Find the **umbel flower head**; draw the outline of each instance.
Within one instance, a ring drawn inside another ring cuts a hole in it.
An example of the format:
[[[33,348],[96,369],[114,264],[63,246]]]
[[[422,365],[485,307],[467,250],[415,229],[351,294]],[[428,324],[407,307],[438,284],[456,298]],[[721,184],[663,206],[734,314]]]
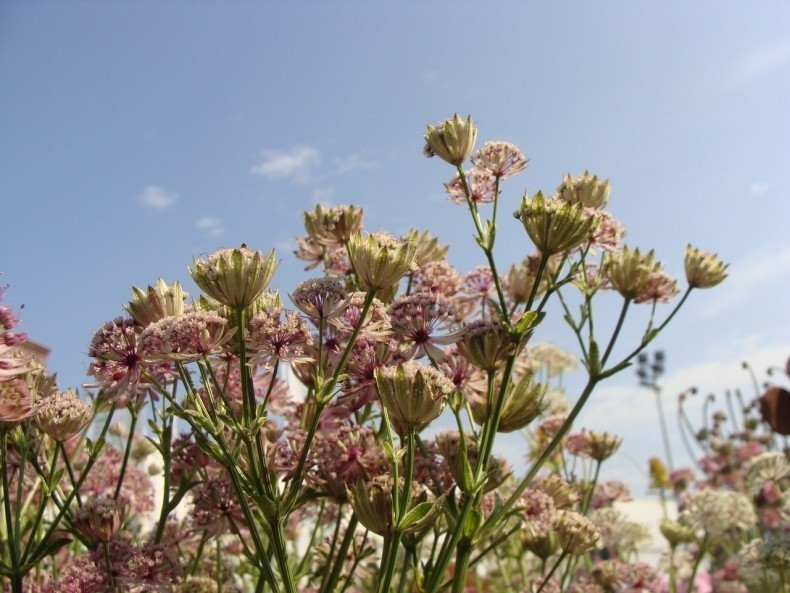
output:
[[[124,307],[137,325],[143,327],[167,317],[179,315],[184,312],[184,302],[188,295],[183,289],[180,283],[176,282],[171,286],[160,278],[154,286],[148,286],[146,290],[136,287],[132,287],[133,299]]]
[[[395,367],[382,367],[375,370],[376,384],[382,404],[387,410],[396,429],[402,434],[410,427],[420,430],[441,414],[448,396],[454,389],[453,383],[439,371],[432,367],[411,361],[408,361]]]
[[[197,285],[210,297],[229,307],[239,310],[248,307],[263,291],[271,280],[277,265],[274,251],[264,254],[257,250],[252,250],[243,245],[239,248],[217,250],[206,259],[194,260],[194,267],[188,270]]]
[[[477,129],[469,115],[466,120],[462,120],[456,113],[452,118],[434,125],[428,125],[424,138],[426,142],[423,152],[428,157],[438,156],[450,164],[458,166],[464,163],[472,153],[477,137]]]
[[[686,248],[684,261],[685,265],[685,273],[689,286],[695,288],[709,288],[717,285],[723,281],[727,276],[726,270],[728,266],[721,261],[716,254],[702,251],[688,244]]]
[[[472,159],[475,166],[489,172],[496,177],[504,179],[514,175],[525,169],[527,165],[527,160],[521,150],[512,143],[500,141],[490,141],[484,143],[483,147],[477,151],[476,155]]]
[[[549,256],[575,248],[590,238],[598,223],[598,219],[594,216],[580,203],[574,204],[556,197],[545,198],[540,191],[531,199],[524,195],[519,211],[513,214],[522,222],[527,233],[539,251]]]
[[[574,511],[566,510],[560,510],[557,514],[555,528],[560,549],[567,554],[577,555],[586,553],[601,547],[602,543],[601,533],[595,523],[589,518]]]
[[[41,403],[36,414],[36,420],[42,431],[56,441],[61,442],[65,441],[79,433],[91,420],[93,413],[92,407],[88,404],[81,401],[75,392],[71,390],[63,392],[56,392],[44,399]]]
[[[599,180],[597,176],[591,175],[587,170],[581,175],[574,177],[569,174],[564,175],[563,182],[557,187],[557,196],[571,203],[580,203],[584,206],[590,208],[598,209],[602,208],[608,204],[610,197],[611,186],[608,180]]]
[[[413,268],[416,252],[414,245],[400,241],[391,235],[379,232],[368,235],[364,237],[359,233],[351,237],[348,243],[348,254],[355,271],[365,288],[370,291],[377,291],[389,288],[396,284],[405,273]]]

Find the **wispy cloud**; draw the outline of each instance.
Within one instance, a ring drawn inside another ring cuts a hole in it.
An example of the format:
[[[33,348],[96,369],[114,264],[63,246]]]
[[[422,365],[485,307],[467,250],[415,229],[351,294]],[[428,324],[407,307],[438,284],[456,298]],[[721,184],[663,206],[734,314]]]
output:
[[[333,160],[338,173],[345,173],[357,170],[367,170],[375,168],[379,166],[378,163],[364,159],[360,156],[356,154],[352,154],[345,157],[338,157]]]
[[[298,182],[305,182],[310,176],[311,170],[321,163],[321,154],[316,148],[309,146],[296,146],[288,151],[265,150],[262,154],[263,160],[251,168],[251,174],[270,179],[290,178]]]
[[[150,185],[144,189],[137,199],[146,206],[154,210],[161,211],[165,211],[173,207],[178,198],[178,193],[167,191],[160,187],[155,185]]]
[[[196,228],[204,232],[208,237],[218,237],[224,235],[225,229],[221,219],[209,217],[202,217],[196,223]]]
[[[742,56],[733,63],[731,70],[731,81],[734,86],[745,86],[756,82],[790,63],[790,43],[781,42],[776,44],[753,49]]]
[[[756,196],[764,195],[770,189],[770,185],[766,182],[761,182],[757,181],[752,183],[749,188],[749,193]]]
[[[790,247],[771,249],[766,248],[751,254],[730,266],[728,270],[728,278],[717,290],[717,300],[705,310],[705,316],[715,316],[743,302],[757,290],[766,290],[767,286],[776,281],[790,276]]]

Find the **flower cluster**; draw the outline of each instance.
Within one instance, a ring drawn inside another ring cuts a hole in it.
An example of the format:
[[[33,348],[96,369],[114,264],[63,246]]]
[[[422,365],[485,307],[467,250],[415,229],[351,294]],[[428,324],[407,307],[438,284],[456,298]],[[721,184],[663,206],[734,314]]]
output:
[[[519,263],[503,269],[495,256],[498,205],[514,176],[526,170],[528,160],[515,144],[496,140],[476,149],[478,131],[473,119],[456,115],[426,129],[425,153],[453,165],[445,187],[452,201],[468,209],[482,260],[464,275],[449,262],[448,248],[427,230],[411,229],[401,236],[365,231],[361,207],[318,205],[303,215],[305,235],[296,239],[296,255],[313,273],[285,296],[269,289],[279,262],[277,254],[246,247],[222,249],[194,261],[188,272],[201,292],[190,302],[179,281],[132,289],[127,315],[104,323],[91,340],[86,401],[74,390],[59,391],[54,379],[14,349],[24,336],[13,331],[19,319],[0,306],[0,435],[2,442],[0,578],[9,579],[9,591],[257,592],[504,591],[659,591],[656,570],[634,560],[646,533],[615,508],[631,494],[622,482],[602,479],[601,466],[622,448],[616,435],[575,427],[576,419],[598,385],[630,363],[679,311],[678,282],[667,274],[653,252],[623,246],[624,226],[605,210],[611,198],[610,182],[588,172],[565,176],[554,192],[522,197],[513,226],[524,229],[522,241],[508,246]],[[759,521],[744,491],[690,495],[681,519],[666,530],[679,542],[714,540],[752,529]],[[770,481],[784,491],[789,469],[776,457],[752,456],[743,484],[753,496],[771,497]],[[726,267],[713,255],[689,248],[686,255],[687,291],[720,283]],[[643,339],[631,348],[614,348],[631,303],[654,305]],[[558,310],[580,352],[575,356],[552,344],[536,342],[545,318]],[[530,470],[519,476],[500,454],[501,433],[522,433]],[[614,300],[624,310],[615,327],[593,317],[592,299]],[[782,541],[754,549],[754,561],[786,566]],[[581,369],[587,371],[586,387],[566,398],[562,378]],[[632,352],[617,361],[612,352]]]

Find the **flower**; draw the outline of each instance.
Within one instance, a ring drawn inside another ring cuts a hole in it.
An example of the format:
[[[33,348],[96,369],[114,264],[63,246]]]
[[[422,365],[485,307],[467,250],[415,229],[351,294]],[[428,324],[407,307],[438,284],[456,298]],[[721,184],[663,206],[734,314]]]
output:
[[[496,187],[495,178],[491,173],[484,169],[473,168],[468,170],[464,174],[466,184],[457,172],[450,181],[444,185],[449,198],[454,204],[467,205],[467,199],[466,191],[468,187],[470,200],[477,204],[492,203],[496,197]]]
[[[413,277],[412,287],[416,290],[423,290],[437,293],[445,297],[450,297],[454,295],[461,289],[462,283],[461,276],[451,264],[444,260],[428,262],[419,266]]]
[[[95,360],[89,365],[88,373],[98,380],[98,385],[103,388],[103,394],[111,401],[124,404],[148,389],[149,384],[143,381],[145,372],[149,368],[146,359],[149,354],[147,347],[140,340],[133,320],[119,317],[108,322],[94,334],[87,354]]]
[[[304,224],[310,239],[321,246],[330,247],[345,244],[352,236],[360,231],[362,227],[363,209],[349,205],[343,205],[328,208],[318,204],[313,211],[304,212]]]
[[[36,413],[35,396],[34,392],[30,389],[25,378],[18,377],[0,381],[0,430],[7,427],[11,427],[32,416]]]
[[[498,320],[474,320],[464,326],[463,337],[458,343],[458,351],[472,364],[485,371],[491,372],[503,367],[509,358],[516,353],[518,344],[501,325]]]
[[[151,359],[194,361],[206,356],[220,353],[223,345],[229,341],[236,330],[227,328],[228,321],[216,312],[197,309],[192,309],[181,315],[165,318],[146,327],[141,334],[140,338],[144,346],[150,353]]]
[[[411,361],[408,361],[395,367],[382,367],[375,370],[377,389],[381,400],[398,432],[403,434],[408,427],[420,430],[441,414],[448,396],[454,389],[453,383],[439,371],[432,367]]]
[[[495,176],[504,179],[512,176],[522,171],[526,168],[528,161],[520,149],[512,143],[501,141],[489,141],[484,143],[483,147],[477,151],[472,160],[476,167],[486,170]]]
[[[467,434],[463,436],[456,430],[440,431],[435,438],[437,448],[448,464],[451,474],[461,490],[468,494],[472,493],[474,488],[471,473],[478,461],[479,453],[479,446],[475,439]],[[502,484],[510,474],[510,469],[507,461],[492,455],[489,460],[487,479],[483,487],[484,492],[492,491]]]
[[[359,233],[351,237],[348,243],[348,253],[356,273],[365,288],[370,291],[378,291],[384,289],[388,289],[398,282],[402,276],[414,266],[416,251],[415,246],[401,241],[386,233],[373,233],[364,237]]]
[[[728,266],[721,261],[716,254],[702,251],[688,244],[686,248],[684,260],[686,278],[690,287],[695,288],[708,288],[713,287],[721,283],[727,276],[726,270]]]
[[[155,286],[148,286],[146,291],[136,287],[132,287],[133,299],[124,307],[136,324],[143,327],[169,316],[181,315],[184,311],[184,302],[187,296],[180,283],[176,282],[170,287],[164,280],[158,279]]]
[[[336,317],[342,314],[348,303],[346,292],[341,282],[334,278],[326,277],[304,281],[298,284],[294,292],[291,296],[291,300],[297,308],[309,317],[318,320]]]
[[[532,373],[528,372],[517,380],[511,381],[504,396],[505,400],[502,405],[497,431],[505,433],[519,430],[527,426],[544,411],[546,406],[545,401],[546,385],[532,382]],[[475,422],[482,425],[485,421],[489,414],[488,404],[483,397],[469,397],[470,408]],[[497,388],[497,400],[502,389]]]
[[[574,204],[579,203],[586,207],[597,209],[603,208],[609,202],[611,187],[608,179],[603,180],[599,180],[597,176],[591,175],[587,170],[583,173],[574,177],[569,174],[564,175],[563,181],[558,187],[556,192],[558,197],[569,202]]]
[[[465,162],[470,156],[477,138],[477,129],[470,116],[464,121],[456,113],[452,118],[434,125],[428,125],[424,138],[426,142],[423,153],[429,157],[438,156],[452,165],[459,166]]]
[[[36,421],[43,432],[58,442],[64,441],[79,433],[90,421],[94,412],[91,406],[81,401],[76,393],[70,389],[64,392],[56,392],[44,399],[41,403],[36,414]]]
[[[598,219],[580,203],[574,204],[555,197],[545,198],[540,191],[530,199],[525,195],[519,210],[513,215],[522,222],[527,233],[539,251],[547,255],[552,255],[565,252],[578,246],[590,238],[598,223]]]
[[[634,303],[653,303],[660,302],[665,303],[670,301],[679,291],[676,280],[663,270],[659,270],[650,273],[634,299]]]
[[[392,511],[393,504],[392,493],[395,484],[393,478],[389,474],[376,477],[369,481],[359,481],[347,492],[350,503],[360,523],[374,533],[384,536],[392,534],[396,527]],[[407,534],[421,531],[435,521],[443,506],[443,499],[435,500],[427,490],[413,481],[410,486],[410,504],[405,514],[419,504],[428,502],[433,504],[432,508],[417,521],[407,526],[402,532]],[[403,478],[399,487],[403,488]]]
[[[206,259],[194,260],[194,267],[188,270],[195,282],[207,295],[225,305],[238,310],[246,308],[260,295],[270,282],[277,265],[273,251],[266,255],[257,250],[252,250],[243,245],[239,248],[217,250]]]
[[[613,289],[620,293],[624,298],[635,299],[644,294],[653,274],[661,271],[661,264],[655,261],[655,256],[652,250],[646,254],[641,254],[638,248],[631,251],[628,246],[624,246],[619,254],[607,253],[604,258],[602,272],[609,281]]]
[[[739,492],[720,490],[707,489],[689,493],[686,497],[686,505],[680,516],[680,522],[694,529],[702,529],[709,537],[716,538],[731,530],[747,530],[756,524],[757,518],[752,503],[747,496]]]
[[[439,243],[438,239],[432,236],[428,230],[420,232],[415,229],[411,229],[400,239],[404,242],[414,245],[416,250],[415,259],[415,263],[419,266],[423,266],[429,263],[443,261],[450,246]]]
[[[263,312],[258,314],[250,320],[248,343],[258,353],[252,358],[252,362],[268,366],[277,361],[311,361],[312,357],[304,351],[313,344],[313,337],[308,327],[299,314],[293,311],[285,312],[284,319],[280,310],[269,312]]]
[[[565,553],[575,555],[583,554],[601,547],[603,542],[600,531],[592,520],[574,511],[564,510],[558,510],[555,525],[557,539],[561,550]]]
[[[74,521],[75,527],[93,544],[110,542],[115,534],[119,531],[126,519],[127,507],[123,502],[105,495],[101,495],[86,501],[76,514]]]
[[[390,306],[389,312],[392,328],[398,337],[408,348],[402,355],[405,359],[421,357],[427,355],[431,360],[440,361],[444,358],[444,352],[437,346],[452,344],[461,339],[462,331],[452,331],[441,336],[435,335],[436,330],[445,326],[453,319],[453,313],[452,304],[450,300],[436,293],[425,291],[421,291],[413,294],[400,297]]]

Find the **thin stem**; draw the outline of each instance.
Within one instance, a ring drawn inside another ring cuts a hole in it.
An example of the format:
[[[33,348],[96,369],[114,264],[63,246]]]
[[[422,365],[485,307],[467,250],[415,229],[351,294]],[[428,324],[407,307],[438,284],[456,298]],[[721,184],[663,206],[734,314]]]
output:
[[[113,497],[116,501],[119,498],[123,482],[131,451],[132,443],[135,432],[139,411],[135,406],[130,407],[131,422],[128,436],[123,458],[122,461],[118,480]]]

